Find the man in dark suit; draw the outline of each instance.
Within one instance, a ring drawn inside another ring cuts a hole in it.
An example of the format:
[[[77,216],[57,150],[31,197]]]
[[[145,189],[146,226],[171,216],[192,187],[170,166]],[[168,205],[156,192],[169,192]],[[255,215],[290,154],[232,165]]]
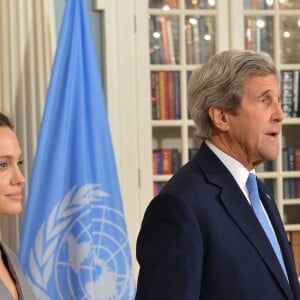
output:
[[[212,58],[202,67],[195,70],[191,75],[188,88],[191,114],[196,126],[197,134],[203,141],[196,156],[176,173],[157,197],[153,199],[146,210],[137,242],[137,258],[140,265],[136,296],[137,300],[263,300],[300,299],[299,286],[292,253],[282,222],[274,201],[264,184],[257,179],[261,211],[274,240],[270,242],[264,229],[254,211],[251,197],[247,187],[249,173],[255,174],[254,168],[265,161],[275,159],[278,154],[280,133],[284,116],[281,107],[281,96],[278,73],[270,57],[266,54],[247,51],[230,50],[222,52]],[[273,248],[275,242],[278,249],[278,258]]]

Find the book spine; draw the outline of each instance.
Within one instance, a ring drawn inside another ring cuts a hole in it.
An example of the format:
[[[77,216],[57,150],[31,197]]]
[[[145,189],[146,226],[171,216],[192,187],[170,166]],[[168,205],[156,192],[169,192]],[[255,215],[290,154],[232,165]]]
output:
[[[163,148],[161,149],[162,161],[162,174],[166,175],[171,174],[172,174],[172,149],[168,148]]]
[[[171,61],[170,56],[169,40],[168,35],[167,21],[167,17],[165,16],[160,16],[161,31],[163,47],[164,51],[164,63],[166,64],[170,64]]]
[[[175,119],[177,120],[181,118],[181,104],[180,87],[180,72],[176,71],[175,73],[174,71],[174,101],[175,115]]]
[[[296,270],[299,278],[300,274],[300,231],[292,231],[290,234],[290,238],[292,250],[293,251],[296,268]]]
[[[160,120],[165,120],[166,118],[166,94],[165,90],[166,86],[165,85],[166,72],[164,71],[160,71],[159,74],[159,87],[160,93],[159,91],[160,97],[159,95],[160,103]]]
[[[168,72],[168,119],[175,119],[175,87],[174,72]]]

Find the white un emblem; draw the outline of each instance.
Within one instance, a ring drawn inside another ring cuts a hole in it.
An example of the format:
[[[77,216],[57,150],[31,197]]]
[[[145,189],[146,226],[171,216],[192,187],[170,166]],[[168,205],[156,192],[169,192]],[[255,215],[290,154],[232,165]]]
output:
[[[99,189],[99,185],[86,184],[79,189],[73,188],[65,197],[63,201],[55,206],[49,217],[40,229],[36,238],[34,247],[31,251],[30,260],[30,279],[38,299],[53,299],[52,289],[56,291],[55,299],[108,300],[134,299],[134,287],[126,228],[123,213],[109,205],[109,194]]]

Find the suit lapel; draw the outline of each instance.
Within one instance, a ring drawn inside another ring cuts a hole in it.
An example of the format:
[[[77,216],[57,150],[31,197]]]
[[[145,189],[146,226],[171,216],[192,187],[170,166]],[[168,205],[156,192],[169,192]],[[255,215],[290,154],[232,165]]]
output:
[[[207,177],[208,181],[220,187],[222,191],[220,195],[220,199],[228,213],[229,213],[233,220],[256,250],[263,260],[268,268],[284,291],[288,297],[288,299],[293,299],[290,288],[272,247],[269,242],[261,226],[255,216],[246,198],[231,174],[225,166],[208,147],[206,144],[203,144],[196,159],[200,159],[202,168]],[[205,159],[200,157],[204,155]]]

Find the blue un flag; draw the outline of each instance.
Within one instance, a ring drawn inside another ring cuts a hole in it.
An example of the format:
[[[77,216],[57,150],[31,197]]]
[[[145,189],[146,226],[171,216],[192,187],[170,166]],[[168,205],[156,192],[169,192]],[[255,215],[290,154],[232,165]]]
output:
[[[135,286],[132,271],[132,263],[111,140],[102,88],[85,1],[80,0],[67,1],[48,92],[29,189],[29,193],[23,226],[19,256],[23,270],[39,300],[47,299],[51,300],[88,299],[106,300],[111,299],[134,300]]]

